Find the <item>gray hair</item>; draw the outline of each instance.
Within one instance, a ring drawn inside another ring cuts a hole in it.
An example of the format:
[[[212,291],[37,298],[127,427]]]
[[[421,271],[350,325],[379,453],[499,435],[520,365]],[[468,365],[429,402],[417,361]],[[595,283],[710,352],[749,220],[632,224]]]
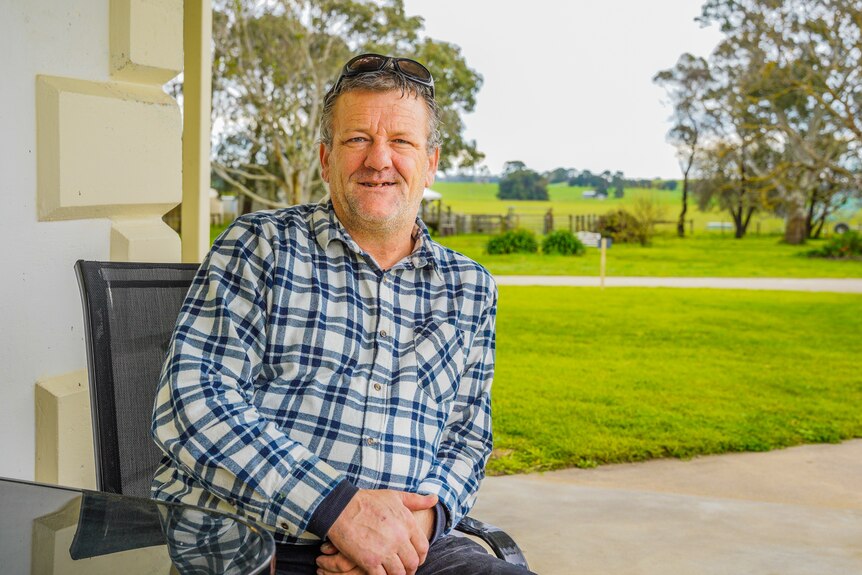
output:
[[[339,96],[347,92],[360,91],[384,92],[393,91],[401,91],[402,97],[407,96],[419,98],[425,102],[428,112],[428,133],[427,148],[429,153],[440,146],[441,142],[440,127],[440,110],[430,88],[417,83],[410,80],[396,71],[388,68],[379,71],[362,74],[350,77],[342,77],[335,90],[331,90],[325,95],[320,124],[320,141],[328,148],[332,148],[333,138],[333,117],[335,105]]]

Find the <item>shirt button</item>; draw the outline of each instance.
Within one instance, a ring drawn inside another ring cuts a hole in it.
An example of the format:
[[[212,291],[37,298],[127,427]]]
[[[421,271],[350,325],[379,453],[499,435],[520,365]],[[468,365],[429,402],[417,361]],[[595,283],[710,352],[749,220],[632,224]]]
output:
[[[283,529],[287,531],[289,526],[286,522],[281,522],[280,525]]]
[[[385,330],[380,330],[379,334],[381,338],[386,338],[388,334],[387,333]]]
[[[375,444],[375,439],[370,437],[368,438],[366,438],[366,444],[370,446]]]
[[[380,391],[382,386],[379,383],[375,383],[374,386],[373,385],[375,391]]]

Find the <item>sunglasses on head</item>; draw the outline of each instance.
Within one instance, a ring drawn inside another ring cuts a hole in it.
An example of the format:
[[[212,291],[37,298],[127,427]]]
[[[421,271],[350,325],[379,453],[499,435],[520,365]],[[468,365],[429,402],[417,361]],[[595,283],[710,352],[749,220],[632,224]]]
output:
[[[406,58],[399,58],[369,53],[357,56],[348,61],[343,68],[342,72],[331,91],[335,92],[343,79],[380,71],[391,65],[396,72],[409,80],[426,87],[430,88],[432,99],[434,95],[434,80],[429,70],[422,64],[414,60]]]

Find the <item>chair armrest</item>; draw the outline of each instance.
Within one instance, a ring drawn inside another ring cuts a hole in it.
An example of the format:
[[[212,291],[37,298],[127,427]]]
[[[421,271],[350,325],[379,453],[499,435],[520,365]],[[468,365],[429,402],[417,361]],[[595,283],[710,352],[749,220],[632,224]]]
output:
[[[490,546],[496,556],[508,563],[522,566],[528,568],[527,562],[522,552],[514,540],[506,533],[502,530],[494,526],[469,517],[464,517],[455,529],[462,532],[479,538]]]

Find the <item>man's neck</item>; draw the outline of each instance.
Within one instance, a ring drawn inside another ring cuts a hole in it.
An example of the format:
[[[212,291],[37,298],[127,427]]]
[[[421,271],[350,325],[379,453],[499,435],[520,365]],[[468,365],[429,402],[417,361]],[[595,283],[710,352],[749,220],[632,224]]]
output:
[[[372,257],[381,269],[387,270],[412,253],[415,243],[413,232],[415,226],[384,234],[377,232],[366,232],[362,230],[354,231],[348,230],[353,240],[367,253]]]

